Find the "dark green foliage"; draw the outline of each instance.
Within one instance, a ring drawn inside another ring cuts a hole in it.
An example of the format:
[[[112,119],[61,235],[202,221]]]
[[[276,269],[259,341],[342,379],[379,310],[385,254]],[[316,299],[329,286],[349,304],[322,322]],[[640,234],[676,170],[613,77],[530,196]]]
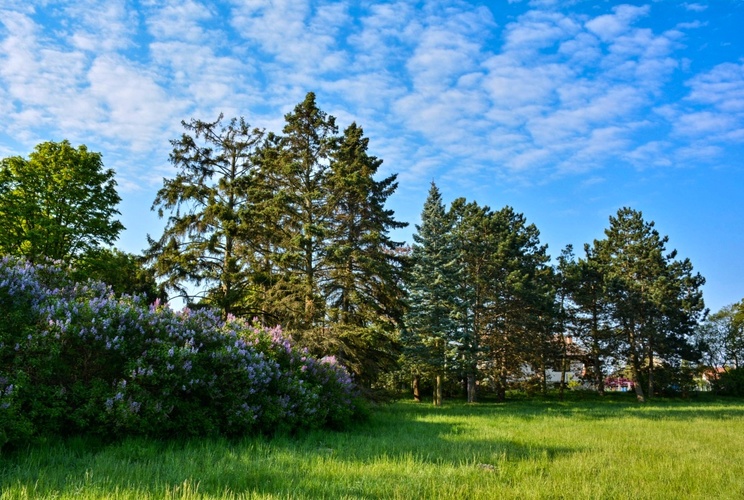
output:
[[[314,93],[308,93],[304,101],[296,106],[292,112],[285,115],[285,125],[281,136],[269,134],[268,140],[261,152],[261,165],[254,199],[258,220],[265,230],[269,230],[262,260],[266,261],[271,278],[265,308],[290,331],[305,343],[312,344],[327,336],[318,330],[324,324],[326,304],[319,287],[327,278],[327,241],[331,229],[333,208],[330,204],[327,182],[329,161],[338,144],[335,118],[317,108]]]
[[[504,400],[509,378],[522,375],[523,369],[528,366],[535,371],[541,371],[545,366],[544,352],[551,337],[550,323],[554,313],[552,307],[554,302],[547,247],[539,242],[539,232],[534,224],[528,224],[524,215],[516,212],[510,207],[506,207],[491,215],[491,231],[494,235],[495,244],[487,262],[490,277],[484,316],[485,330],[482,342],[488,350],[488,367],[491,383],[499,398]]]
[[[78,259],[72,271],[73,279],[78,282],[84,282],[89,279],[103,282],[110,286],[116,295],[137,295],[143,297],[149,305],[157,300],[167,301],[167,294],[163,286],[157,283],[154,270],[144,266],[143,258],[118,250],[98,249],[86,253]]]
[[[253,285],[251,278],[253,256],[249,249],[252,242],[252,221],[248,215],[248,194],[255,168],[255,149],[261,144],[263,132],[252,128],[242,119],[233,119],[224,127],[221,115],[215,122],[191,121],[182,123],[187,132],[180,139],[171,141],[173,149],[169,159],[180,170],[174,179],[164,179],[164,184],[157,194],[153,207],[162,218],[166,211],[171,212],[163,234],[157,241],[148,237],[150,245],[147,255],[158,277],[164,278],[165,287],[192,302],[196,297],[228,314],[242,314],[250,316],[257,313],[256,305],[251,299]],[[188,285],[199,287],[197,297],[191,296]]]
[[[640,382],[641,370],[645,370],[647,396],[655,392],[653,374],[659,359],[679,368],[683,360],[696,361],[699,357],[690,340],[696,324],[705,314],[701,288],[705,281],[699,274],[694,274],[689,259],[675,261],[676,251],[666,253],[667,237],[661,237],[653,223],[644,221],[642,213],[628,208],[619,209],[617,217],[610,217],[610,227],[605,230],[606,239],[594,241],[593,253],[603,273],[607,289],[607,301],[610,305],[616,330],[622,338],[623,344],[620,353],[630,367],[639,401],[646,399]]]
[[[46,258],[69,261],[87,251],[96,249],[102,244],[112,244],[124,228],[114,217],[119,213],[115,208],[119,201],[113,169],[104,170],[101,153],[89,152],[83,144],[76,149],[66,140],[59,143],[47,142],[38,144],[27,160],[21,157],[4,158],[0,163],[0,253],[21,256],[35,262]]]
[[[408,361],[414,372],[428,372],[436,378],[435,393],[435,404],[441,405],[443,379],[456,349],[452,343],[456,328],[453,316],[456,309],[456,288],[457,282],[455,249],[452,243],[452,220],[447,216],[439,189],[432,182],[421,216],[421,224],[417,226],[411,256],[412,265],[408,284],[409,298],[409,308],[405,320],[406,328],[403,338],[408,348]]]
[[[736,368],[727,370],[719,375],[717,379],[713,381],[713,389],[718,393],[723,395],[740,397],[744,396],[744,368]]]
[[[346,129],[333,155],[327,179],[329,195],[327,203],[333,208],[327,247],[328,280],[319,287],[327,303],[326,308],[334,338],[340,341],[337,350],[339,358],[368,384],[377,378],[380,373],[394,368],[398,352],[396,334],[402,318],[404,293],[402,287],[405,259],[399,251],[401,243],[395,242],[388,236],[388,232],[408,225],[395,220],[393,211],[385,208],[385,201],[397,189],[396,174],[378,181],[373,179],[383,161],[367,153],[369,140],[363,136],[363,130],[354,123]]]
[[[379,374],[394,367],[398,352],[397,331],[402,314],[402,276],[404,261],[399,252],[400,243],[390,240],[389,231],[404,227],[384,205],[397,187],[395,175],[377,181],[374,177],[383,161],[367,154],[368,142],[359,126],[351,124],[340,137],[334,118],[318,108],[312,92],[286,116],[282,135],[250,131],[242,119],[218,130],[219,122],[207,123],[194,120],[184,126],[192,133],[173,143],[172,162],[182,170],[175,179],[166,180],[153,205],[172,212],[162,238],[152,241],[148,256],[169,289],[227,313],[249,318],[258,317],[268,324],[282,324],[286,331],[316,355],[332,355],[353,371],[358,381],[370,386]],[[187,284],[198,292],[189,296]]]
[[[585,349],[583,360],[587,368],[587,379],[600,393],[604,393],[604,380],[607,375],[606,369],[618,347],[617,337],[611,315],[611,311],[604,270],[589,245],[584,245],[585,257],[576,259],[570,244],[558,259],[557,276],[559,291],[562,328],[561,333],[569,336]]]
[[[554,314],[552,280],[545,247],[539,244],[539,233],[534,225],[527,223],[525,217],[508,206],[496,212],[461,199],[455,200],[449,212],[445,211],[439,191],[433,183],[422,213],[422,223],[417,229],[412,255],[413,264],[409,286],[411,306],[406,319],[409,361],[418,373],[428,371],[441,379],[445,375],[465,379],[469,401],[475,401],[476,380],[489,386],[503,398],[510,378],[520,377],[526,367],[541,373],[548,361]]]

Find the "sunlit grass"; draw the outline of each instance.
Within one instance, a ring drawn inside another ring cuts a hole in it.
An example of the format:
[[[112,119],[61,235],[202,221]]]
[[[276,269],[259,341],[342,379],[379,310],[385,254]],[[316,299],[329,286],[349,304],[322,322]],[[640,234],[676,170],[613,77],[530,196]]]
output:
[[[220,439],[158,442],[136,439],[105,445],[80,439],[33,446],[0,457],[0,498],[339,498],[744,498],[744,400],[658,401],[640,406],[627,397],[561,402],[554,400],[467,404],[451,401],[441,408],[406,401],[376,410],[370,421],[346,432],[315,432],[296,437],[252,438],[233,442]]]

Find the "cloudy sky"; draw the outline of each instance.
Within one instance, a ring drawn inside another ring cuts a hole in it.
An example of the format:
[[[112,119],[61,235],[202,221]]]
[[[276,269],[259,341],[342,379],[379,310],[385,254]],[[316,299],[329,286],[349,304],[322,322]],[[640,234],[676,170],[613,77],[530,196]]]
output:
[[[517,0],[490,1],[244,0],[73,0],[0,0],[0,156],[26,155],[41,141],[66,139],[103,154],[106,166],[116,169],[125,231],[118,246],[136,254],[146,247],[146,234],[158,235],[163,223],[149,209],[163,178],[174,174],[168,162],[169,141],[181,135],[181,120],[244,116],[250,124],[279,132],[285,115],[312,90],[321,109],[335,116],[342,127],[356,121],[370,138],[370,152],[384,160],[384,174],[399,173],[399,190],[389,201],[398,218],[412,225],[395,236],[409,242],[431,181],[436,181],[448,202],[459,196],[496,208],[509,204],[536,224],[554,257],[569,242],[578,248],[602,236],[610,215],[625,205],[640,211],[671,239],[668,244],[707,278],[706,301],[713,311],[744,296],[744,1],[648,2]]]

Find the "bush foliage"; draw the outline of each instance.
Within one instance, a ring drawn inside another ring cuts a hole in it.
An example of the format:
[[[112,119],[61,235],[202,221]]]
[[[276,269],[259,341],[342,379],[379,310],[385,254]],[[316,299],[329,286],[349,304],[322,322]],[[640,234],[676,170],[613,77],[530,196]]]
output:
[[[718,378],[713,382],[713,387],[716,392],[723,395],[740,397],[744,395],[744,368],[731,368],[720,374]]]
[[[0,445],[21,443],[38,436],[88,433],[106,436],[142,435],[158,437],[194,435],[237,435],[254,432],[292,431],[303,428],[336,427],[346,425],[362,408],[348,373],[331,358],[315,359],[292,345],[279,328],[267,328],[235,318],[222,319],[212,310],[174,312],[158,303],[147,305],[139,296],[116,297],[110,289],[100,282],[77,283],[58,265],[32,265],[13,258],[0,260],[0,309],[4,317],[0,325]]]

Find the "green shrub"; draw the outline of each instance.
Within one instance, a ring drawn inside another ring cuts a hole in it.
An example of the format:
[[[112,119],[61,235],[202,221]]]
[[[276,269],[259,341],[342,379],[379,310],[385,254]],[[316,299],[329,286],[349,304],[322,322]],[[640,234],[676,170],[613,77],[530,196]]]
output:
[[[713,383],[713,389],[720,394],[732,396],[744,396],[744,368],[739,368],[735,369],[730,369],[720,374],[720,375]]]
[[[87,433],[108,436],[231,435],[347,425],[360,408],[348,373],[331,359],[317,360],[292,345],[279,328],[270,329],[234,318],[223,321],[212,309],[173,311],[156,303],[148,307],[137,296],[118,298],[102,283],[74,284],[58,266],[32,266],[13,259],[0,260],[0,308],[7,319],[0,332],[0,444],[22,442],[34,436]]]

